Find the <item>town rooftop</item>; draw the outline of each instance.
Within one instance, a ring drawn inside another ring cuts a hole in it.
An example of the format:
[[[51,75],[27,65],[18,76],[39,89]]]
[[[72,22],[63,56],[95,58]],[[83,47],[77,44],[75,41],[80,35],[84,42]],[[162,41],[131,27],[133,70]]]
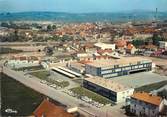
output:
[[[152,62],[152,61],[148,59],[144,59],[140,57],[122,57],[119,59],[106,59],[94,60],[89,63],[85,63],[88,65],[96,67],[108,67],[114,65],[129,65],[130,63],[133,64],[137,64],[137,62]]]

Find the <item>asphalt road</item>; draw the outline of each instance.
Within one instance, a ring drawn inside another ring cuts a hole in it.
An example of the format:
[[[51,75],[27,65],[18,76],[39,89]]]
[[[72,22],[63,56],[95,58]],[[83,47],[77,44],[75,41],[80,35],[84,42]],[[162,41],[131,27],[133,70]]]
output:
[[[17,72],[5,67],[3,67],[3,72],[8,75],[14,79],[31,88],[51,98],[63,104],[68,106],[69,107],[73,107],[78,106],[79,108],[79,112],[84,114],[87,117],[91,117],[95,116],[100,117],[104,117],[105,114],[106,116],[106,109],[99,109],[88,104],[82,101],[68,95],[64,93],[60,90],[56,90],[44,84],[41,84],[39,79],[34,77],[30,78],[26,76],[25,77],[23,72]],[[109,117],[113,117],[113,113],[108,113],[107,116]],[[115,117],[120,117],[118,116],[114,116]]]

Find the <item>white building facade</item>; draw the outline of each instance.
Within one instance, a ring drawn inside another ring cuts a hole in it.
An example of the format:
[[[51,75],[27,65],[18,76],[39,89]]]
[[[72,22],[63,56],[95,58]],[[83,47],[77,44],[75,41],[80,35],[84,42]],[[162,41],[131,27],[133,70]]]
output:
[[[137,116],[142,117],[140,116],[145,117],[159,117],[159,113],[161,109],[163,106],[162,100],[161,97],[157,96],[154,96],[150,94],[143,92],[137,92],[139,93],[135,93],[131,96],[130,103],[130,112],[136,115]]]
[[[159,48],[167,50],[167,42],[163,41],[159,41]]]
[[[92,78],[88,78],[84,79],[83,86],[88,89],[97,93],[103,96],[116,103],[125,102],[126,98],[131,96],[133,94],[134,90],[133,88],[126,87],[121,84],[120,84],[116,82],[114,82],[108,79],[106,79],[99,77],[96,77]]]
[[[90,63],[86,64],[85,68],[86,74],[90,74],[94,76],[99,76],[105,78],[110,78],[120,76],[131,74],[139,72],[147,71],[151,71],[152,69],[152,61],[148,60],[138,60],[134,58],[133,59],[132,61],[131,58],[127,59],[129,58],[124,58],[125,59],[116,60],[96,60],[91,62],[93,63]],[[127,62],[124,62],[125,60],[126,59]]]

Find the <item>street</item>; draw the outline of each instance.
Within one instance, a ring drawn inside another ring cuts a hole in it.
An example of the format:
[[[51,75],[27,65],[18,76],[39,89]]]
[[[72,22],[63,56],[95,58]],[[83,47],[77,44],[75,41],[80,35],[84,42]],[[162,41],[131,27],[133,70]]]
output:
[[[60,90],[55,90],[55,89],[48,86],[40,83],[40,79],[34,77],[30,78],[23,75],[25,74],[22,72],[17,72],[10,69],[6,67],[3,67],[3,73],[4,73],[11,77],[20,82],[28,87],[29,87],[51,98],[52,99],[57,101],[65,105],[67,105],[67,107],[74,107],[78,106],[79,108],[79,112],[85,115],[87,116],[85,117],[91,117],[95,116],[100,117],[104,117],[104,114],[107,117],[112,117],[114,114],[114,117],[127,117],[122,113],[121,115],[121,112],[117,109],[113,109],[115,108],[119,108],[116,106],[112,106],[114,107],[109,106],[102,108],[99,109],[90,105],[90,104],[84,102],[76,98],[70,96],[66,94]]]

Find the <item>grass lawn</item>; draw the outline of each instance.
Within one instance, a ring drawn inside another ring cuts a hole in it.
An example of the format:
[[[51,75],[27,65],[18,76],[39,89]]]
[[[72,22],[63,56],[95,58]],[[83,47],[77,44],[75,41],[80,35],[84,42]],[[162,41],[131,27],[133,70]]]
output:
[[[35,72],[29,73],[32,75],[39,78],[39,79],[46,80],[49,75],[50,75],[49,71],[37,71],[39,72]]]
[[[45,80],[60,87],[64,88],[68,86],[69,86],[69,82],[68,81],[64,81],[60,82],[50,79]]]
[[[147,85],[140,87],[135,89],[135,91],[143,91],[148,92],[159,89],[160,88],[166,85],[167,85],[167,79],[166,81],[162,81],[160,82]]]
[[[67,81],[58,82],[58,81],[51,79],[48,78],[49,74],[50,75],[49,71],[37,71],[39,72],[34,72],[30,73],[30,74],[39,78],[43,80],[46,80],[48,82],[56,85],[63,88],[69,86],[69,82]]]
[[[2,116],[16,116],[18,117],[23,116],[27,116],[31,115],[34,110],[35,110],[45,97],[44,95],[40,94],[37,92],[31,89],[16,81],[6,75],[3,74],[2,73],[0,78],[1,80],[1,96],[2,108],[1,112]],[[15,110],[19,111],[18,112],[17,114],[9,114],[4,111],[9,108]]]
[[[112,102],[108,99],[102,96],[87,89],[82,87],[78,87],[70,89],[71,91],[79,95],[80,96],[86,96],[97,102],[104,104],[108,104]]]
[[[39,65],[41,66],[34,66],[28,67],[24,67],[16,69],[14,70],[19,71],[24,71],[25,70],[30,71],[39,70],[43,70],[44,69],[43,66]]]
[[[17,53],[24,52],[22,50],[18,50],[14,49],[1,47],[0,50],[0,54],[4,54],[13,53]]]

